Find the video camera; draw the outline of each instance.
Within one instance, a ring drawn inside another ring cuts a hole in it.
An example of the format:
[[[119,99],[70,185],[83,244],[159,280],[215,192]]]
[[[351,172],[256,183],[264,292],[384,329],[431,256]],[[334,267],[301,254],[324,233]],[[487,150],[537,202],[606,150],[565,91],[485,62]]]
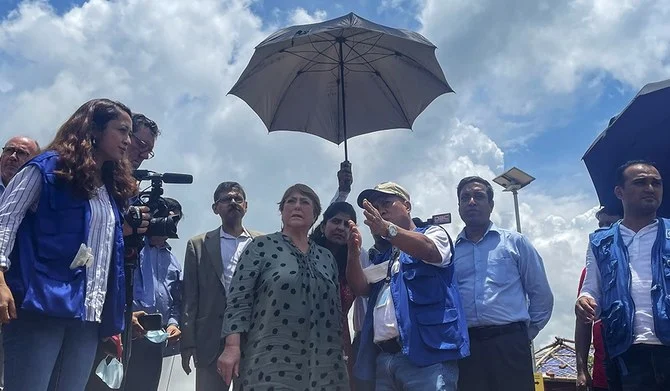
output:
[[[451,213],[444,213],[442,214],[433,215],[430,219],[429,217],[426,221],[421,220],[420,218],[416,217],[412,219],[414,223],[417,227],[424,227],[430,225],[434,225],[451,224]]]
[[[168,204],[163,197],[163,183],[188,184],[193,183],[193,176],[187,174],[167,173],[163,174],[147,170],[135,170],[133,174],[138,181],[151,181],[150,189],[142,191],[125,216],[125,220],[133,229],[135,233],[129,236],[124,237],[125,251],[124,272],[126,276],[126,303],[125,320],[126,328],[123,334],[124,355],[123,362],[128,362],[131,355],[132,341],[131,329],[133,301],[134,289],[134,271],[138,265],[139,253],[144,244],[143,236],[164,236],[170,238],[177,238],[177,223],[182,216],[170,215]],[[143,234],[136,233],[136,229],[142,224],[142,214],[138,206],[147,206],[151,217],[147,231]],[[126,378],[125,373],[122,385],[125,384]]]
[[[163,183],[178,184],[189,184],[193,182],[193,176],[188,174],[168,173],[163,174],[147,170],[135,170],[133,175],[139,181],[151,181],[150,190],[146,190],[141,192],[133,206],[146,206],[149,208],[151,217],[145,236],[164,236],[170,238],[178,238],[177,231],[177,224],[181,216],[169,214],[169,209],[165,199],[162,197],[163,193]],[[132,208],[126,217],[126,220],[131,227],[138,228],[142,222],[141,215],[137,209]]]

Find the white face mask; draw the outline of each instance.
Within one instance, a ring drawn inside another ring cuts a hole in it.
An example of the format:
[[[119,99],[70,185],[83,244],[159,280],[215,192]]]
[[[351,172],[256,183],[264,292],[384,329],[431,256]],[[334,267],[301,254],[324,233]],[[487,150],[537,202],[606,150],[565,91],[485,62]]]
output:
[[[158,344],[164,343],[168,338],[168,334],[166,331],[162,330],[151,330],[146,333],[146,337],[150,342]]]
[[[123,366],[117,358],[113,358],[108,364],[106,358],[104,358],[97,367],[95,373],[109,388],[114,389],[119,389],[122,384],[124,369],[123,371]]]
[[[372,284],[380,281],[386,278],[388,271],[388,266],[389,260],[377,265],[372,265],[362,270],[365,276],[368,283]]]

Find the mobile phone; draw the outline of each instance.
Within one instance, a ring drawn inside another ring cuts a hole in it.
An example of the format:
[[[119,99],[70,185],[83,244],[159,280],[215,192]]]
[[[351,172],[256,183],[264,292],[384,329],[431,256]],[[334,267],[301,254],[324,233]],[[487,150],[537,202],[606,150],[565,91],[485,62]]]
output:
[[[139,324],[146,330],[162,330],[162,316],[159,312],[154,314],[149,314],[139,317],[138,320]]]

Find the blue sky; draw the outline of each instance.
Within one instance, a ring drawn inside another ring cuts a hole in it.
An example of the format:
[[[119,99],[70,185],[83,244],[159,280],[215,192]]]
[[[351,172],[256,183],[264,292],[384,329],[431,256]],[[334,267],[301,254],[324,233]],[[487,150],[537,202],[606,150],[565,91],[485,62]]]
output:
[[[576,103],[565,111],[559,110],[549,113],[546,118],[552,120],[538,128],[529,127],[524,131],[538,134],[520,144],[514,139],[494,138],[496,142],[505,146],[505,169],[515,166],[525,169],[538,178],[538,183],[544,182],[548,192],[557,195],[569,194],[575,190],[551,185],[549,178],[556,179],[556,175],[582,178],[576,183],[580,189],[588,191],[587,171],[580,158],[595,137],[596,133],[603,129],[609,118],[622,110],[642,85],[636,86],[626,85],[604,74],[600,96],[594,96],[589,92],[575,91]],[[268,26],[283,26],[286,22],[287,14],[299,7],[304,8],[307,12],[324,11],[332,17],[349,12],[353,12],[382,24],[409,29],[420,29],[420,23],[416,17],[418,3],[410,1],[397,2],[402,8],[395,8],[370,0],[363,0],[335,2],[323,0],[263,0],[252,2],[250,8]],[[48,2],[58,15],[86,3],[82,0],[53,0]],[[21,2],[17,0],[6,0],[0,3],[0,13],[6,17]],[[448,79],[456,91],[458,96],[458,80]],[[510,120],[522,122],[527,119],[522,116]],[[445,67],[445,73],[449,79],[449,69]],[[458,53],[449,54],[453,57],[458,57]]]
[[[670,11],[665,0],[630,2],[627,8],[602,0],[533,1],[529,0],[362,0],[333,2],[322,0],[251,1],[247,0],[92,0],[84,8],[81,1],[27,2],[0,0],[0,110],[4,115],[0,130],[3,137],[21,132],[47,145],[56,129],[82,102],[101,96],[118,99],[155,120],[163,131],[156,145],[156,156],[142,167],[159,171],[192,173],[196,179],[192,186],[166,186],[166,194],[181,201],[187,217],[179,226],[182,239],[213,229],[220,223],[210,210],[213,189],[223,180],[236,180],[244,185],[250,204],[245,223],[248,228],[270,233],[280,228],[276,205],[284,189],[297,181],[311,185],[326,203],[336,190],[335,174],[343,157],[343,148],[312,136],[289,132],[268,133],[254,112],[237,97],[225,95],[246,66],[255,46],[276,29],[295,23],[309,23],[353,12],[381,24],[419,31],[437,46],[436,56],[455,92],[436,99],[415,122],[414,132],[390,131],[355,137],[349,145],[355,180],[351,200],[363,189],[389,179],[404,185],[411,194],[414,215],[424,217],[440,212],[453,212],[453,223],[445,228],[455,237],[464,225],[458,217],[455,189],[460,177],[478,175],[491,179],[514,165],[538,178],[519,195],[523,230],[542,255],[556,300],[553,318],[537,339],[537,346],[553,341],[554,336],[571,337],[574,324],[574,302],[578,278],[583,265],[588,233],[595,229],[596,196],[581,157],[592,141],[646,83],[670,78]],[[502,228],[514,228],[513,198],[496,188],[496,205],[491,219]],[[173,241],[174,254],[184,255],[185,240]],[[193,379],[181,375],[177,383],[187,385]]]

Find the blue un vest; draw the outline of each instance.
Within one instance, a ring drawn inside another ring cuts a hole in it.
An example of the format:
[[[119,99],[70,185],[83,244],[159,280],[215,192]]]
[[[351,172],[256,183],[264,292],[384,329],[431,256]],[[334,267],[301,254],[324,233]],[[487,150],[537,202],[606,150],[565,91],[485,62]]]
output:
[[[42,175],[42,187],[36,212],[28,210],[17,232],[15,246],[10,256],[11,267],[4,275],[18,305],[22,310],[60,318],[85,319],[86,267],[69,268],[82,243],[87,243],[91,211],[89,201],[74,195],[70,186],[55,175],[58,156],[57,152],[49,151],[39,155],[25,165],[38,167]],[[110,197],[116,218],[113,247],[105,302],[103,308],[100,333],[102,337],[118,334],[123,330],[125,302],[124,253],[122,219],[117,203]]]
[[[453,264],[443,268],[428,264],[401,251],[399,259],[400,271],[391,277],[390,286],[398,324],[402,351],[414,365],[422,367],[450,360],[456,360],[469,356],[469,340],[466,321],[458,290],[453,278],[454,268]],[[354,375],[361,380],[374,380],[376,356],[380,352],[374,343],[373,310],[384,281],[380,281],[372,286],[368,302],[368,307],[361,333],[361,344],[357,357]],[[384,253],[378,255],[371,261],[377,265],[391,258],[392,248]],[[416,228],[415,232],[424,233],[427,228]]]
[[[628,252],[620,233],[620,221],[607,228],[599,229],[590,235],[590,245],[600,272],[601,282],[601,319],[605,328],[604,342],[611,357],[615,357],[627,351],[633,343],[634,337],[634,329],[633,325],[635,308],[630,292],[631,277],[630,273]],[[658,339],[665,345],[670,345],[670,266],[670,220],[659,218],[657,237],[652,248],[651,257],[652,279],[651,295],[655,332]]]

